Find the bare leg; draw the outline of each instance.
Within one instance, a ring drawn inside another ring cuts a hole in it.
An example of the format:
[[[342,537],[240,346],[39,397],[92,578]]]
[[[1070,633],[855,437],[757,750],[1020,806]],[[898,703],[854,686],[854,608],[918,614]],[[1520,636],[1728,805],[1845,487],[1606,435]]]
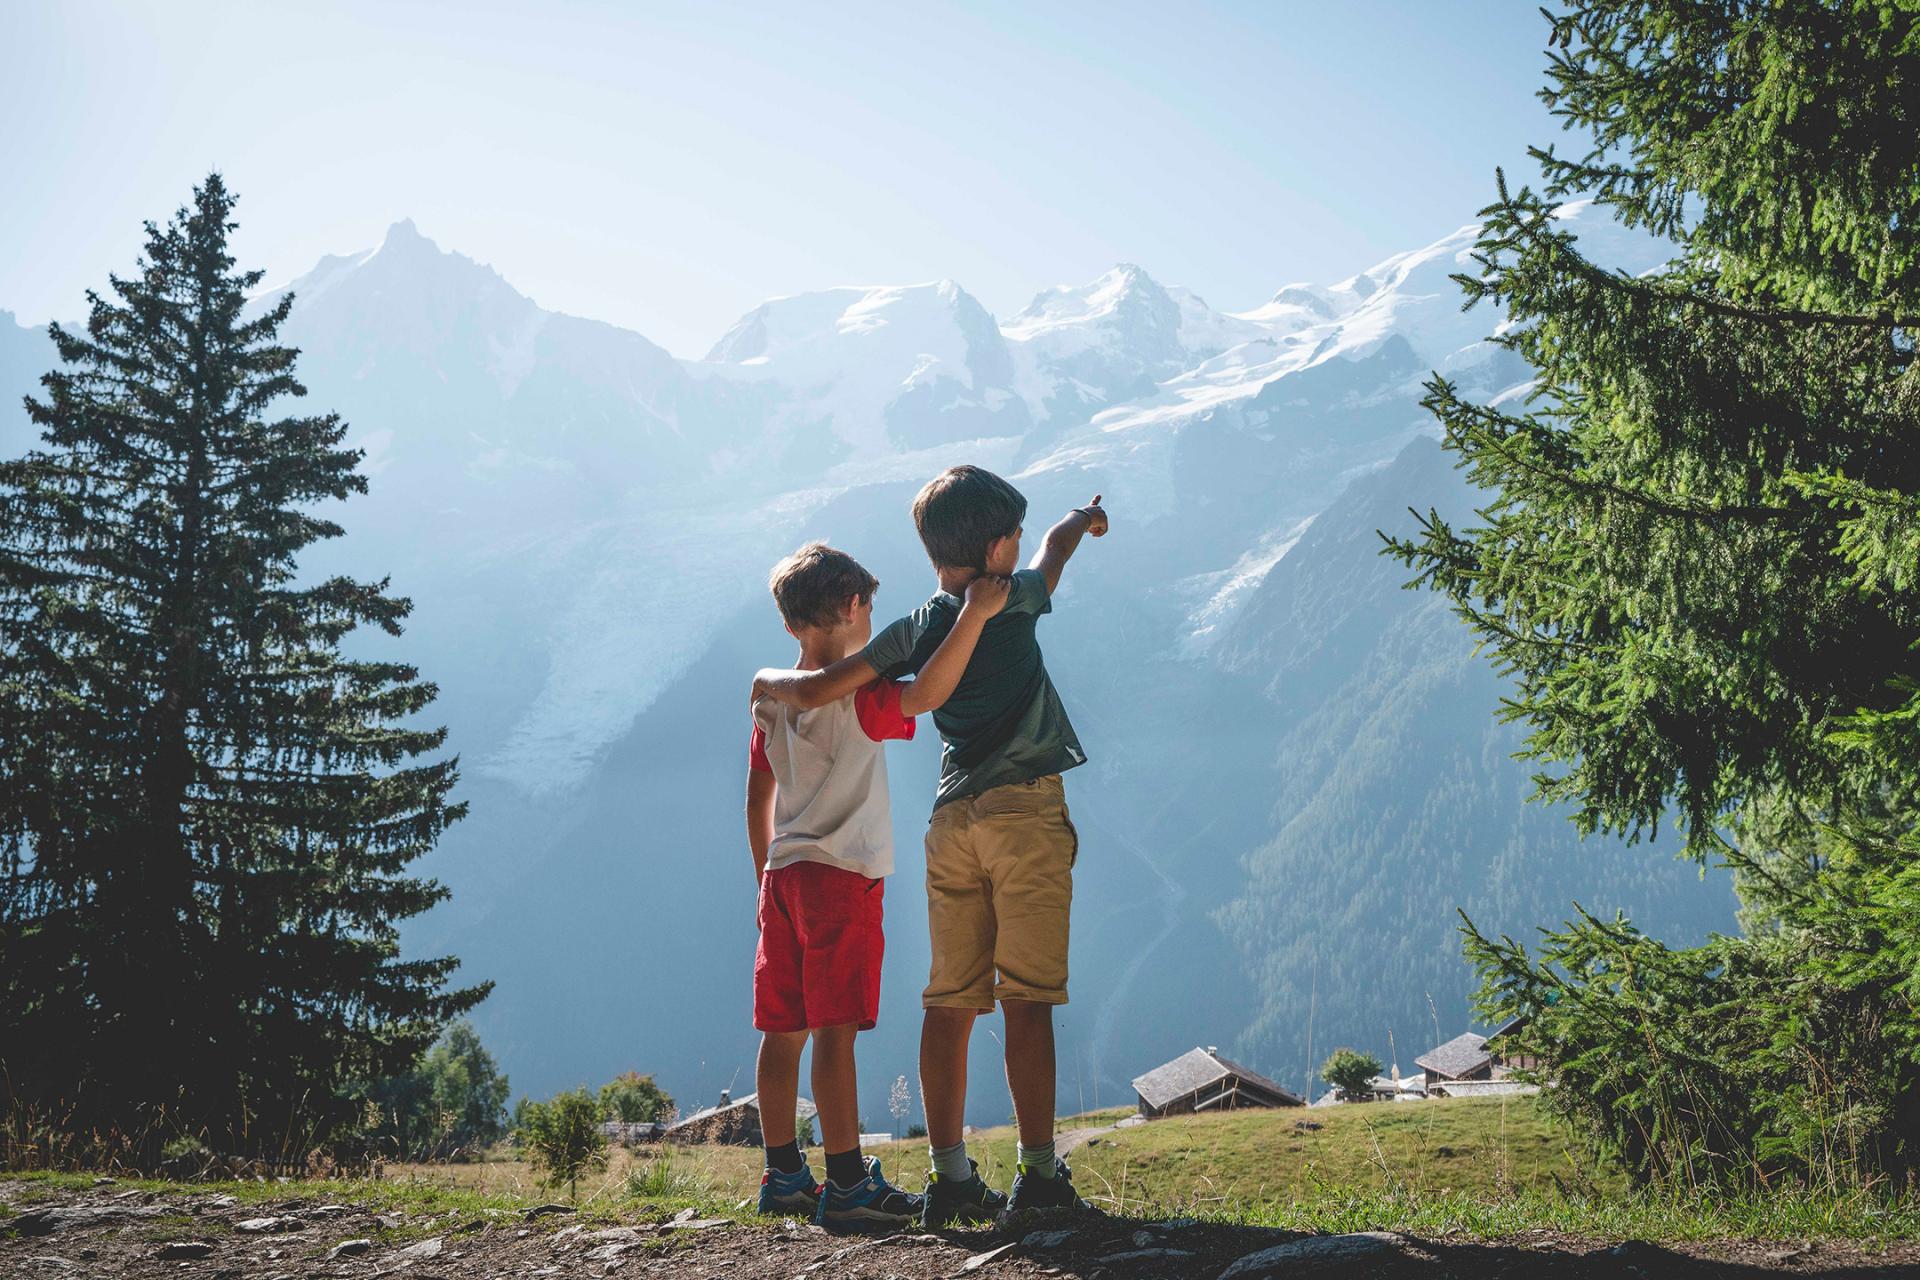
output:
[[[920,1077],[930,1147],[948,1148],[963,1141],[968,1047],[976,1009],[932,1007],[924,1011],[920,1058]]]
[[[1051,1004],[1020,1000],[1003,1000],[1002,1005],[1006,1033],[1005,1060],[1008,1085],[1014,1104],[1021,1144],[1040,1148],[1053,1140],[1055,1101],[1055,1046]]]
[[[857,1026],[849,1024],[815,1030],[811,1077],[815,1103],[818,1107],[823,1151],[836,1154],[855,1149],[859,1146],[859,1113],[854,1048]]]
[[[799,1060],[810,1033],[803,1031],[790,1033],[764,1033],[756,1065],[756,1082],[764,1146],[777,1147],[795,1141],[798,1073]]]

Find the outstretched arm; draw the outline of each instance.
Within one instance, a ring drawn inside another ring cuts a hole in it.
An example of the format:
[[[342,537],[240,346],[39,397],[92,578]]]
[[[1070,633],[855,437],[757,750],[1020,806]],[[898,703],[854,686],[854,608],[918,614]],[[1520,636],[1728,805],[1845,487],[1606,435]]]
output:
[[[847,696],[877,678],[878,672],[862,653],[855,653],[816,671],[800,671],[778,668],[763,669],[756,674],[752,689],[752,699],[770,697],[787,705],[803,710],[815,709]]]
[[[970,659],[986,621],[1000,611],[1008,601],[1010,580],[983,574],[968,585],[962,609],[947,635],[913,681],[903,686],[901,697],[901,714],[910,717],[942,707],[957,685]]]
[[[1097,494],[1088,506],[1074,509],[1048,530],[1029,567],[1040,572],[1044,578],[1049,596],[1056,590],[1067,562],[1074,553],[1084,535],[1103,537],[1109,528],[1107,515],[1101,505],[1102,495]]]

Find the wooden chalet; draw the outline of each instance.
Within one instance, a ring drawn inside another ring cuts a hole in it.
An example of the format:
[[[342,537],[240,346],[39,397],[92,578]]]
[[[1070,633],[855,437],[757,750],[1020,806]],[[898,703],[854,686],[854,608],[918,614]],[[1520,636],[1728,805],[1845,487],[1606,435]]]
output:
[[[1430,1094],[1450,1082],[1491,1079],[1493,1057],[1485,1050],[1486,1038],[1468,1031],[1416,1058],[1414,1064],[1422,1068],[1427,1089]]]
[[[1193,1050],[1133,1080],[1140,1115],[1149,1118],[1251,1107],[1265,1108],[1303,1106],[1304,1100],[1279,1084],[1224,1057],[1212,1046]]]
[[[1525,1024],[1522,1016],[1511,1020],[1486,1037],[1471,1032],[1462,1034],[1415,1059],[1415,1064],[1423,1069],[1427,1093],[1440,1096],[1519,1091],[1523,1089],[1519,1082],[1507,1080],[1512,1070],[1534,1068],[1537,1062],[1529,1055],[1509,1055],[1503,1051],[1500,1038]]]
[[[668,1127],[661,1136],[663,1141],[684,1144],[707,1143],[743,1146],[759,1146],[762,1142],[762,1130],[756,1092],[734,1101],[724,1090],[717,1105],[695,1113]]]

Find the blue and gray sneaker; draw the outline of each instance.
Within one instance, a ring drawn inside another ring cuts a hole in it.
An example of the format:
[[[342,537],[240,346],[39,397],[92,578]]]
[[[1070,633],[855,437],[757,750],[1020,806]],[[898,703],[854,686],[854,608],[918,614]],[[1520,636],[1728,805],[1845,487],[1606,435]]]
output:
[[[1007,1205],[1007,1212],[1011,1214],[1033,1209],[1066,1208],[1086,1212],[1092,1208],[1086,1201],[1078,1197],[1071,1183],[1071,1171],[1065,1160],[1056,1157],[1054,1177],[1050,1178],[1034,1175],[1024,1164],[1018,1166]]]
[[[955,1225],[990,1224],[1007,1208],[1007,1196],[989,1187],[979,1175],[977,1162],[969,1159],[970,1177],[963,1181],[942,1178],[937,1171],[931,1172],[924,1200],[922,1224],[929,1231]]]
[[[803,1164],[800,1170],[789,1174],[768,1167],[763,1174],[757,1211],[764,1215],[789,1215],[812,1219],[817,1213],[822,1191],[820,1184],[816,1182],[809,1167]]]
[[[815,1216],[816,1223],[833,1230],[887,1230],[911,1225],[920,1217],[923,1197],[897,1189],[885,1180],[878,1158],[864,1157],[866,1177],[852,1188],[843,1188],[830,1181],[823,1186]]]

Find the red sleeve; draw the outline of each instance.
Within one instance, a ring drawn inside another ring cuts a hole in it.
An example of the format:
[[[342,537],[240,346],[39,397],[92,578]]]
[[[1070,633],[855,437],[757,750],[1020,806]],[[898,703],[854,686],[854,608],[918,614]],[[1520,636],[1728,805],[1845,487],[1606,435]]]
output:
[[[757,723],[751,732],[749,748],[749,771],[772,773],[773,769],[766,753],[767,739],[764,731]]]
[[[877,742],[890,739],[909,740],[915,736],[915,719],[902,714],[901,706],[903,686],[899,682],[882,679],[864,686],[853,694],[856,714],[862,729],[870,739]]]

